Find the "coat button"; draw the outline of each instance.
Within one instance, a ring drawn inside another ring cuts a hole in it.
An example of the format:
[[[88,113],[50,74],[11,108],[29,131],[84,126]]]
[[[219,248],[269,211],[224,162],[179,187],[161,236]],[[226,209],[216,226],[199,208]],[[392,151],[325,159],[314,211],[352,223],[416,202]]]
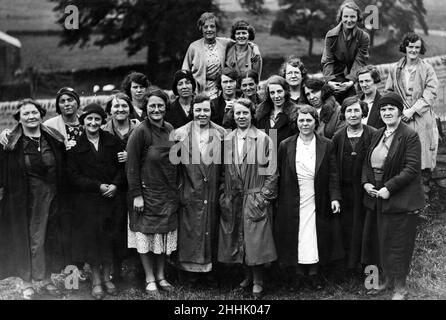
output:
[[[208,179],[206,177],[202,180],[205,182],[208,182]]]
[[[204,204],[207,204],[209,202],[206,200],[204,200]]]

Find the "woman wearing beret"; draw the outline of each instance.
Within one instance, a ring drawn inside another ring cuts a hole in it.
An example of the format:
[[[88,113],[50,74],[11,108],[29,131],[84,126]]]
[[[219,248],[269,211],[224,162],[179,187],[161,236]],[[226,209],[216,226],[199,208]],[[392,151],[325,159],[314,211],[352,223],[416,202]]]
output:
[[[168,99],[167,95],[162,90],[155,90],[148,95],[147,106],[147,118],[135,129],[130,137],[127,147],[128,156],[127,163],[127,178],[129,186],[129,215],[128,248],[135,248],[139,254],[145,273],[145,291],[152,295],[158,295],[158,288],[170,292],[174,287],[165,279],[165,258],[177,249],[178,212],[180,197],[178,166],[172,163],[169,157],[170,151],[175,142],[169,137],[174,128],[164,120]]]
[[[28,98],[19,102],[17,111],[13,117],[20,123],[8,134],[8,143],[0,150],[0,279],[14,276],[21,278],[24,282],[23,298],[31,299],[36,292],[30,280],[43,282],[48,293],[57,295],[61,292],[51,283],[50,274],[53,268],[57,268],[57,273],[64,265],[56,265],[54,254],[61,251],[55,247],[61,242],[59,230],[55,228],[59,223],[59,197],[64,185],[65,151],[64,138],[58,131],[41,124],[46,111],[35,101]]]
[[[424,203],[421,180],[421,145],[419,135],[402,121],[404,103],[401,97],[395,93],[389,93],[382,96],[378,102],[381,116],[386,126],[374,134],[362,169],[362,184],[365,191],[364,202],[367,212],[363,242],[363,261],[367,264],[371,263],[381,265],[384,275],[380,274],[380,280],[384,279],[383,283],[379,286],[378,291],[394,287],[392,299],[401,300],[407,296],[406,279],[409,273],[411,260],[415,242],[418,213],[423,207]],[[377,251],[379,256],[373,256]]]
[[[86,106],[83,113],[79,119],[84,128],[84,134],[80,137],[76,146],[68,151],[68,166],[71,183],[75,191],[76,200],[72,218],[72,252],[74,261],[84,261],[90,264],[92,272],[92,295],[96,300],[104,297],[104,287],[108,294],[115,295],[117,290],[110,277],[113,254],[113,233],[116,221],[117,192],[124,182],[124,163],[118,161],[118,153],[122,152],[122,145],[119,139],[113,135],[101,129],[101,125],[106,123],[106,112],[97,104],[93,103]]]
[[[341,109],[341,116],[346,122],[346,126],[335,134],[332,140],[335,148],[340,177],[342,201],[342,213],[340,216],[343,242],[346,255],[345,263],[343,267],[355,273],[358,269],[359,263],[361,259],[361,253],[362,237],[365,215],[365,210],[363,206],[363,195],[364,191],[361,184],[362,169],[362,165],[369,147],[372,136],[376,129],[362,123],[362,120],[367,117],[368,111],[367,103],[361,101],[356,97],[349,97],[344,100]]]
[[[180,70],[175,73],[173,82],[172,86],[172,90],[176,98],[174,102],[170,104],[170,107],[166,114],[165,119],[170,124],[176,129],[186,124],[192,120],[192,112],[191,107],[194,94],[196,87],[196,82],[192,74],[189,70]]]
[[[313,289],[320,289],[322,285],[319,267],[344,257],[339,227],[339,219],[341,194],[336,156],[333,144],[330,140],[317,134],[318,118],[317,110],[308,105],[302,105],[298,112],[297,125],[299,132],[283,141],[279,146],[278,157],[279,186],[278,207],[275,219],[275,235],[279,264],[284,267],[291,267],[297,272],[292,274],[290,285],[299,287],[302,279],[307,279]]]
[[[426,201],[429,199],[429,182],[432,172],[436,165],[436,160],[438,148],[438,131],[435,113],[433,109],[436,99],[439,82],[433,67],[428,63],[423,60],[420,56],[426,52],[425,42],[418,34],[410,33],[405,35],[399,49],[405,56],[395,63],[391,69],[385,87],[386,90],[394,92],[402,96],[404,108],[402,117],[402,121],[418,133],[421,143],[421,165],[425,196]]]
[[[252,43],[255,38],[255,29],[247,22],[243,20],[238,20],[232,25],[231,32],[231,39],[235,41],[228,44],[226,52],[226,58],[225,65],[236,70],[239,75],[248,70],[254,70],[258,75],[258,82],[260,79],[262,68],[262,58],[257,46]]]
[[[358,69],[366,65],[369,55],[370,38],[367,32],[358,27],[362,21],[361,9],[352,1],[346,1],[340,7],[337,16],[338,25],[334,28],[328,31],[325,38],[325,45],[321,61],[324,76],[328,82],[328,85],[334,90],[334,94],[339,104],[348,96],[352,96],[356,94],[354,86]]]

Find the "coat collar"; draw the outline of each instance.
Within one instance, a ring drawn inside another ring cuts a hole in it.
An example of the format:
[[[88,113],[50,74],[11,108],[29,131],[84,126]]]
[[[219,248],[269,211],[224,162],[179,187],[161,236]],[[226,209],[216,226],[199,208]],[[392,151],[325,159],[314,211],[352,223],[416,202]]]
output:
[[[74,149],[78,152],[85,152],[90,150],[90,143],[87,137],[87,133],[83,133],[79,138]],[[112,146],[114,145],[114,141],[108,137],[110,134],[101,129],[100,128],[99,135],[99,145],[102,146]]]
[[[21,124],[19,122],[10,133],[8,137],[8,142],[5,146],[4,149],[9,151],[14,150],[19,140],[23,135],[23,129]],[[56,130],[52,128],[46,126],[42,124],[40,124],[40,128],[43,135],[47,135],[62,143],[64,143],[64,137]]]

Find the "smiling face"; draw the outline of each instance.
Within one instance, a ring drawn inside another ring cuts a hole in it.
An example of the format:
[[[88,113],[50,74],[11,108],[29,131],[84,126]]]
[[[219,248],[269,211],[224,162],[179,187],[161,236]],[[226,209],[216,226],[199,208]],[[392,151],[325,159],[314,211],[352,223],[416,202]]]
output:
[[[360,124],[361,124],[363,113],[360,105],[358,101],[352,105],[347,107],[345,111],[345,117],[347,125],[351,127],[356,127]]]
[[[162,98],[155,96],[151,96],[148,101],[147,104],[147,113],[149,118],[153,121],[158,122],[162,121],[166,112],[166,106],[164,101]]]
[[[247,78],[242,79],[241,84],[241,91],[242,91],[245,98],[249,98],[254,96],[256,93],[257,86],[254,79],[249,77]]]
[[[248,129],[251,125],[251,121],[252,117],[251,112],[249,108],[243,105],[238,103],[234,103],[233,111],[234,113],[234,120],[238,128],[242,130]]]
[[[270,84],[268,87],[270,97],[275,107],[282,107],[285,101],[285,91],[283,87],[281,85],[277,84]]]
[[[79,106],[77,102],[71,95],[63,94],[59,99],[59,106],[62,116],[67,117],[73,116],[73,115],[77,113],[78,109]]]
[[[92,135],[96,135],[99,131],[102,124],[102,118],[99,114],[95,113],[92,113],[87,115],[84,119],[84,128],[86,132]]]
[[[211,110],[210,101],[204,101],[200,103],[195,103],[193,106],[193,119],[198,123],[200,127],[205,127],[209,125],[211,114]]]
[[[285,73],[285,77],[288,83],[291,87],[295,87],[300,85],[302,81],[302,74],[299,68],[300,67],[294,67],[288,64],[287,64]]]
[[[297,126],[299,131],[301,135],[305,136],[309,136],[313,134],[316,126],[316,122],[312,115],[308,113],[299,113],[296,122],[297,120]]]
[[[147,92],[148,92],[148,88],[143,86],[142,85],[132,81],[131,84],[130,89],[132,101],[141,101],[144,97]]]
[[[358,82],[361,89],[364,94],[369,95],[374,94],[372,93],[376,92],[377,87],[373,80],[373,79],[370,73],[363,73],[365,74],[360,74],[358,77]]]
[[[228,97],[232,97],[235,95],[236,85],[236,80],[233,79],[225,75],[221,75],[221,85],[224,96],[230,98]]]
[[[417,40],[416,42],[409,42],[407,46],[406,47],[406,55],[408,59],[412,60],[416,60],[420,55],[422,43],[421,40]]]
[[[177,90],[180,97],[184,98],[188,98],[192,96],[193,92],[193,87],[192,82],[188,79],[184,78],[177,82]]]
[[[350,30],[354,28],[357,25],[358,17],[356,10],[345,7],[342,12],[341,21],[345,29]]]
[[[22,125],[24,127],[31,129],[33,129],[39,126],[42,121],[42,119],[41,115],[39,111],[35,105],[29,103],[24,105],[20,107],[20,114],[19,121]]]
[[[305,87],[304,86],[304,91],[307,99],[308,101],[313,107],[318,108],[320,107],[322,103],[321,96],[321,90],[312,89]]]
[[[236,30],[235,32],[235,36],[236,44],[241,45],[246,45],[248,42],[249,36],[249,32],[246,30]]]
[[[204,39],[209,42],[213,42],[214,41],[216,37],[216,33],[217,29],[216,27],[216,23],[214,19],[209,19],[205,21],[203,26],[202,27],[202,31]]]
[[[128,119],[130,112],[130,108],[126,101],[122,99],[116,99],[116,98],[112,101],[112,105],[110,111],[111,116],[118,121],[124,121]]]
[[[391,127],[396,125],[399,121],[401,116],[400,113],[399,109],[395,106],[388,104],[389,105],[382,106],[380,109],[380,115],[383,121],[386,125],[387,127]]]

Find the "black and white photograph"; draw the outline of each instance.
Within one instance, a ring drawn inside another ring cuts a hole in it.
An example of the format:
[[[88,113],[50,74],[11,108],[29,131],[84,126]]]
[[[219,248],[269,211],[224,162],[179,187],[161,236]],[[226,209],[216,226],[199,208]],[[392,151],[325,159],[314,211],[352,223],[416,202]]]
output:
[[[151,301],[159,314],[178,319],[243,316],[266,319],[280,311],[279,303],[326,301],[446,300],[446,33],[446,0],[0,0],[0,300],[88,301]]]

